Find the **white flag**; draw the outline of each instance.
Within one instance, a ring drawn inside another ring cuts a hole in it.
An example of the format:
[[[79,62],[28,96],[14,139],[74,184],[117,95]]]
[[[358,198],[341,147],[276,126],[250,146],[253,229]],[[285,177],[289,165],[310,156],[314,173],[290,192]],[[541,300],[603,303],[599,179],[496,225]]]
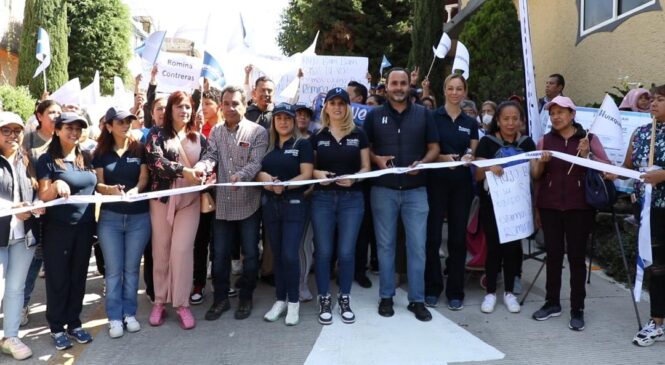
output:
[[[57,90],[51,94],[50,99],[54,100],[62,105],[75,105],[80,106],[81,100],[81,91],[80,82],[78,78],[74,78],[63,85]]]
[[[51,59],[51,55],[50,42],[49,37],[47,33],[41,26],[38,30],[37,39],[36,53],[36,57],[41,63],[36,70],[33,78],[37,77],[41,73],[50,65]]]
[[[114,76],[114,93],[113,98],[114,106],[123,109],[128,109],[132,105],[132,101],[127,92],[125,88],[123,80],[119,76]]]
[[[155,64],[160,51],[164,40],[166,35],[166,31],[157,31],[152,33],[146,38],[144,42],[144,46],[141,52],[141,57],[149,63],[151,64]]]
[[[470,58],[468,50],[462,42],[458,41],[457,46],[455,57],[452,68],[453,72],[457,70],[463,70],[463,77],[468,81],[470,73],[469,68]]]
[[[604,147],[623,149],[623,132],[620,112],[614,100],[607,94],[606,94],[602,104],[591,125],[589,131],[602,138]]]
[[[81,91],[81,106],[84,107],[92,106],[98,103],[101,99],[100,84],[99,71],[96,71],[95,75],[92,82],[86,87]]]
[[[440,58],[444,58],[447,54],[449,51],[451,47],[451,40],[448,35],[444,32],[442,35],[438,45],[435,49],[433,46],[433,51],[436,57]]]

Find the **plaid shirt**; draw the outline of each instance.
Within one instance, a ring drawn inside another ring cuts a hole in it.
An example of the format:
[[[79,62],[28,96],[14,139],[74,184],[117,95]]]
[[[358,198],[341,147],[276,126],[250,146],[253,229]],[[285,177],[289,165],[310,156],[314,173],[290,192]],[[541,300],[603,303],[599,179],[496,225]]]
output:
[[[204,167],[207,173],[211,173],[216,166],[217,182],[229,182],[232,175],[237,175],[244,182],[253,181],[261,168],[261,163],[268,146],[268,135],[266,130],[259,125],[243,118],[233,130],[229,129],[224,123],[217,124],[210,133],[207,149],[196,167]],[[235,221],[245,219],[257,211],[260,205],[261,187],[241,187],[234,191],[229,187],[217,187],[216,204],[216,219]]]

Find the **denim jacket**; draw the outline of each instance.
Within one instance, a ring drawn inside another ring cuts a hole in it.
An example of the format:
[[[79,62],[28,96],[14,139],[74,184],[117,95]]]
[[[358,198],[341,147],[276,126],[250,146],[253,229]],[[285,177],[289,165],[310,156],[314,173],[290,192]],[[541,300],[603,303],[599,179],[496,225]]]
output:
[[[31,202],[35,200],[37,195],[28,172],[27,163],[27,158],[20,154],[17,154],[14,169],[10,166],[10,162],[4,158],[0,158],[0,199],[13,201],[13,189],[18,188],[21,202]],[[29,246],[37,244],[38,232],[38,222],[37,218],[31,216],[30,218],[24,221],[26,240]],[[12,216],[0,217],[0,247],[7,247],[10,235],[10,225]],[[13,172],[18,173],[18,187],[14,186]]]

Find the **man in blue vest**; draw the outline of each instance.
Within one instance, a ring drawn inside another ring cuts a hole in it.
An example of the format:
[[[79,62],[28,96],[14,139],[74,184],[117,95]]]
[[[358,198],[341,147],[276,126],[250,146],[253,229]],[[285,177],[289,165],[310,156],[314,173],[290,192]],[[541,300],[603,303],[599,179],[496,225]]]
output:
[[[371,202],[378,252],[380,279],[380,302],[378,311],[381,316],[389,317],[394,314],[392,298],[395,294],[395,267],[396,231],[398,216],[402,219],[406,231],[407,269],[409,287],[408,296],[409,304],[407,308],[421,321],[431,321],[431,315],[424,305],[424,275],[426,251],[426,229],[428,209],[425,172],[413,171],[406,174],[388,174],[374,179],[371,194]],[[384,169],[395,167],[414,167],[420,164],[434,161],[440,152],[438,133],[433,119],[429,111],[421,105],[412,104],[409,100],[409,74],[402,68],[394,68],[388,73],[386,89],[389,102],[368,112],[364,127],[371,145],[371,161],[377,169]]]

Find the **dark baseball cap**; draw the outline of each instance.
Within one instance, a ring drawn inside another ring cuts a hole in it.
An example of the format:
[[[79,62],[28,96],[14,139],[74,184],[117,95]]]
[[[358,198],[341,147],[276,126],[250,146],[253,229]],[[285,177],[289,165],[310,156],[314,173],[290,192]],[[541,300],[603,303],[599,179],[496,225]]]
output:
[[[107,111],[105,115],[105,122],[110,123],[114,120],[124,120],[127,118],[138,119],[136,115],[133,114],[126,110],[121,109],[114,107],[110,107]]]
[[[77,113],[73,112],[64,112],[60,114],[60,115],[55,121],[56,126],[60,124],[68,124],[76,122],[80,122],[81,123],[83,128],[87,128],[88,126],[86,119]]]
[[[300,103],[300,104],[293,105],[296,112],[297,112],[301,110],[305,110],[309,112],[309,113],[313,115],[314,114],[314,110],[310,107],[305,104]]]
[[[274,107],[274,108],[272,112],[273,117],[281,113],[289,115],[291,118],[295,118],[295,109],[293,105],[286,103],[281,103]]]
[[[324,103],[325,103],[334,98],[338,97],[342,99],[346,104],[350,104],[350,100],[349,96],[347,92],[344,88],[338,87],[337,87],[328,91],[328,92],[325,98]]]

